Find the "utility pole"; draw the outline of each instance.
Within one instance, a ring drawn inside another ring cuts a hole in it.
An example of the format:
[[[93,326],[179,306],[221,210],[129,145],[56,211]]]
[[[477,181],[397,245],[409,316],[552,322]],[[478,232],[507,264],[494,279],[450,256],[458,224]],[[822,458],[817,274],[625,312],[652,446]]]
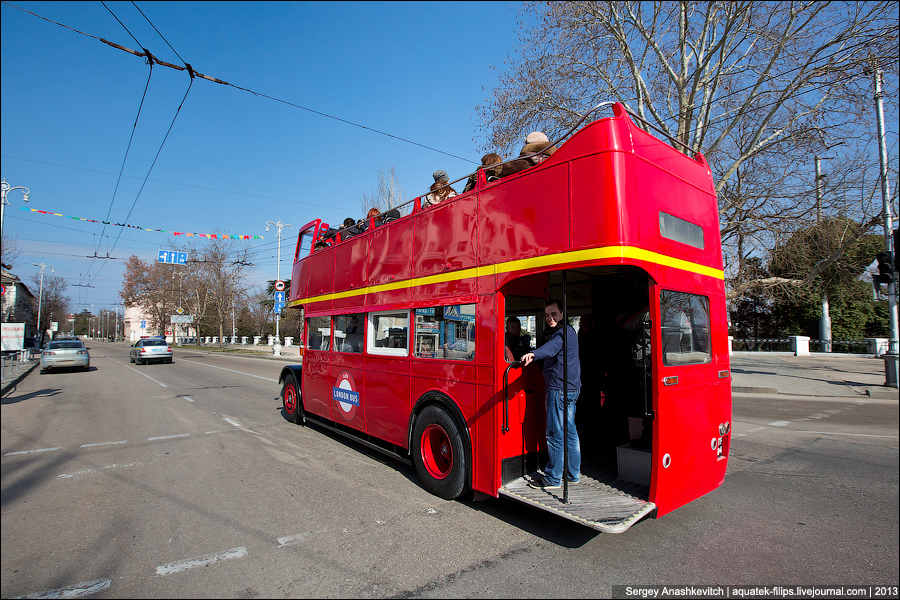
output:
[[[823,345],[822,352],[831,352],[832,348],[830,311],[827,293],[823,292],[821,303],[821,313],[819,331],[819,336]],[[816,208],[817,226],[820,222],[821,216],[822,189],[821,186],[822,173],[821,175],[821,157],[815,156],[815,178]]]
[[[39,305],[38,307],[37,324],[37,330],[39,338],[39,346],[43,340],[43,336],[41,330],[41,320],[42,298],[42,292],[44,272],[48,265],[44,263],[33,263],[33,266],[40,267]],[[53,268],[51,267],[51,272],[53,272]]]
[[[885,244],[886,250],[893,259],[895,249],[893,245],[893,228],[888,177],[888,167],[882,97],[883,69],[875,68],[874,72],[875,98],[879,146],[881,189],[883,205],[883,221]],[[885,385],[898,388],[898,336],[897,282],[896,275],[888,284],[888,294],[890,331],[889,352],[884,356],[885,364]]]
[[[281,280],[280,277],[280,261],[281,239],[282,230],[286,227],[290,227],[290,224],[282,223],[279,218],[279,221],[266,221],[266,231],[269,231],[271,226],[277,228],[277,247],[276,270],[276,282]],[[276,338],[273,350],[275,356],[280,356],[281,351],[280,336],[280,315],[277,311],[275,315],[276,321]]]

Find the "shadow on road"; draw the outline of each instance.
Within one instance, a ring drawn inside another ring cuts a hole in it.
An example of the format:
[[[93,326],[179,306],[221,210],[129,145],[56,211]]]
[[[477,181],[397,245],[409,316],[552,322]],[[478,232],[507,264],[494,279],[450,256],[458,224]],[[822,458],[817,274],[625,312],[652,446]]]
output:
[[[54,388],[46,388],[44,389],[15,396],[10,395],[2,398],[2,405],[14,404],[20,402],[36,397],[45,397],[54,396],[60,393],[62,389]]]

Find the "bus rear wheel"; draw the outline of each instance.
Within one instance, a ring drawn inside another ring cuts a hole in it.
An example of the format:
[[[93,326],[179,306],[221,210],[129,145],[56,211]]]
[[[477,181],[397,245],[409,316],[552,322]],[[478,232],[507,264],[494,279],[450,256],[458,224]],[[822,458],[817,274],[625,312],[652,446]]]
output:
[[[290,375],[284,379],[281,396],[282,396],[284,414],[289,421],[298,425],[304,423],[305,419],[303,414],[302,403],[299,388],[294,377]]]
[[[412,442],[412,458],[417,475],[424,488],[435,495],[448,500],[456,499],[465,490],[467,469],[465,448],[462,436],[456,422],[447,412],[436,406],[427,406],[421,413],[416,421]]]

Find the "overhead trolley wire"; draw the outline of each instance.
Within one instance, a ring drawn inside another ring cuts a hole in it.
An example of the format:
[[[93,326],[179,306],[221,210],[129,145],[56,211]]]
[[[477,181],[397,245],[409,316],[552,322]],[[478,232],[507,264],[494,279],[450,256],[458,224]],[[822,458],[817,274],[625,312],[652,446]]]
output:
[[[149,72],[137,113],[133,125],[117,179],[115,184],[113,193],[106,216],[105,221],[109,221],[112,209],[115,201],[126,163],[133,141],[136,130],[140,117],[151,79],[153,66],[153,61],[148,59]],[[105,232],[106,224],[102,225],[101,240]],[[99,250],[100,244],[99,239],[95,252]]]
[[[37,17],[43,20],[92,38],[117,49],[141,57],[146,57],[160,65],[180,71],[188,70],[192,78],[198,77],[217,84],[228,86],[253,95],[271,100],[285,105],[375,133],[428,150],[470,163],[480,165],[479,161],[464,157],[382,130],[345,118],[318,110],[223,80],[197,71],[187,63],[183,66],[175,65],[161,60],[146,50],[139,52],[103,38],[83,32],[74,28],[41,16],[36,13],[7,2],[12,7]]]
[[[144,48],[144,45],[139,41],[137,39],[127,27],[109,7],[103,0],[100,0],[100,4],[106,9],[121,26],[129,35],[135,42],[139,47]]]

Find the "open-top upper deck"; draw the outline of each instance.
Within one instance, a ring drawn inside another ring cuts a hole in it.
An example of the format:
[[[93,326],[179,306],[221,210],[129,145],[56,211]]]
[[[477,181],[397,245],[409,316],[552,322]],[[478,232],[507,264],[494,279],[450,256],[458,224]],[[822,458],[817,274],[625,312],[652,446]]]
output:
[[[715,281],[719,286],[723,277],[717,205],[710,169],[702,155],[690,157],[636,126],[623,105],[616,103],[613,117],[595,121],[576,132],[556,153],[538,165],[491,183],[480,170],[475,189],[423,210],[416,199],[408,215],[300,256],[301,238],[312,235],[313,247],[325,228],[319,219],[306,224],[298,238],[288,306],[304,306],[308,315],[329,311],[352,311],[403,304],[432,304],[437,297],[458,303],[495,290],[522,272],[571,264],[607,262],[639,265],[652,273],[655,269],[672,268]]]

